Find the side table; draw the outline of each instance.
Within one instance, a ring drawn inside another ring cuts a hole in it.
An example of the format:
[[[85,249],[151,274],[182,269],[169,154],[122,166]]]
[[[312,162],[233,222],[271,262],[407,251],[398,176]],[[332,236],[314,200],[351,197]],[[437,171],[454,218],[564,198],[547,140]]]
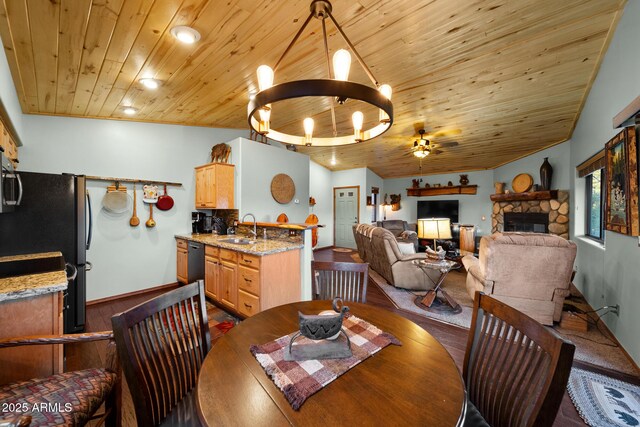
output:
[[[426,310],[431,310],[456,314],[462,311],[461,306],[441,287],[446,277],[451,270],[456,268],[460,268],[460,264],[446,259],[442,260],[433,260],[425,257],[425,259],[412,261],[422,270],[434,285],[433,289],[427,291],[426,296],[417,296],[414,302],[418,306]],[[434,270],[439,271],[440,275],[438,279],[434,281],[426,272]],[[443,299],[436,298],[439,291]]]

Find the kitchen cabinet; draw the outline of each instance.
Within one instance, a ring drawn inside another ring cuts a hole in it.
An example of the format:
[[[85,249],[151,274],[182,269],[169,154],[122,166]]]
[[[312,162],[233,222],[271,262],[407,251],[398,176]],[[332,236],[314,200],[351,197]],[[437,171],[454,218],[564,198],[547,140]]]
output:
[[[18,166],[18,152],[17,145],[13,139],[4,125],[0,121],[0,145],[4,150],[4,156],[8,158],[12,163],[15,170]]]
[[[178,282],[183,284],[187,284],[188,280],[188,256],[187,241],[182,239],[177,239],[177,260],[176,273]]]
[[[207,246],[205,248],[205,294],[214,301],[220,302],[220,293],[219,282],[220,272],[219,249],[215,247]]]
[[[0,339],[25,336],[46,335],[59,335],[63,333],[63,295],[60,291],[35,296],[0,302]],[[2,366],[0,370],[0,385],[16,381],[45,377],[63,372],[63,345],[38,345],[36,346],[22,346],[0,349],[0,359]]]
[[[195,168],[196,181],[195,200],[195,209],[234,209],[234,165],[222,163],[212,163],[205,165],[199,166]]]
[[[228,307],[232,309],[236,309],[237,301],[237,252],[226,249],[220,249],[220,272],[218,285],[220,294],[220,302]]]

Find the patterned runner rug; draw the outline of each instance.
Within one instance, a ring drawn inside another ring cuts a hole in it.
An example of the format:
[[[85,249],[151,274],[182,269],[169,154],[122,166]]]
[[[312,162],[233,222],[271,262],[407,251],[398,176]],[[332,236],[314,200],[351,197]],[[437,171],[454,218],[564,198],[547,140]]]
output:
[[[587,424],[593,427],[627,427],[640,425],[640,387],[599,374],[573,367],[567,388],[569,394],[580,415]]]

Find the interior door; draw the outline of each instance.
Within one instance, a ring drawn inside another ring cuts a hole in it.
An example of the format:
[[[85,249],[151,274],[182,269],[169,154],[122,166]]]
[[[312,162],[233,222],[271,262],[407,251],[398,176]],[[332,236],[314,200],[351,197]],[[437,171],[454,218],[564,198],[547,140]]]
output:
[[[356,245],[352,229],[353,225],[359,222],[358,204],[359,192],[359,187],[334,188],[334,205],[335,209],[334,214],[335,240],[334,245],[337,247],[356,248]]]

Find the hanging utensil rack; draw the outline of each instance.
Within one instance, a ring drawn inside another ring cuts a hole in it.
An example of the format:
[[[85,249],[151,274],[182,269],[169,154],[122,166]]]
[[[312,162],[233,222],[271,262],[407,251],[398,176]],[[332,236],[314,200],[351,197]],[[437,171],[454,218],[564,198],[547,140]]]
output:
[[[87,175],[85,178],[88,180],[113,182],[124,183],[128,182],[131,183],[135,183],[152,184],[172,186],[182,186],[182,183],[176,182],[163,181],[153,180],[149,180],[133,178],[123,178],[111,177],[95,176],[91,176]]]

